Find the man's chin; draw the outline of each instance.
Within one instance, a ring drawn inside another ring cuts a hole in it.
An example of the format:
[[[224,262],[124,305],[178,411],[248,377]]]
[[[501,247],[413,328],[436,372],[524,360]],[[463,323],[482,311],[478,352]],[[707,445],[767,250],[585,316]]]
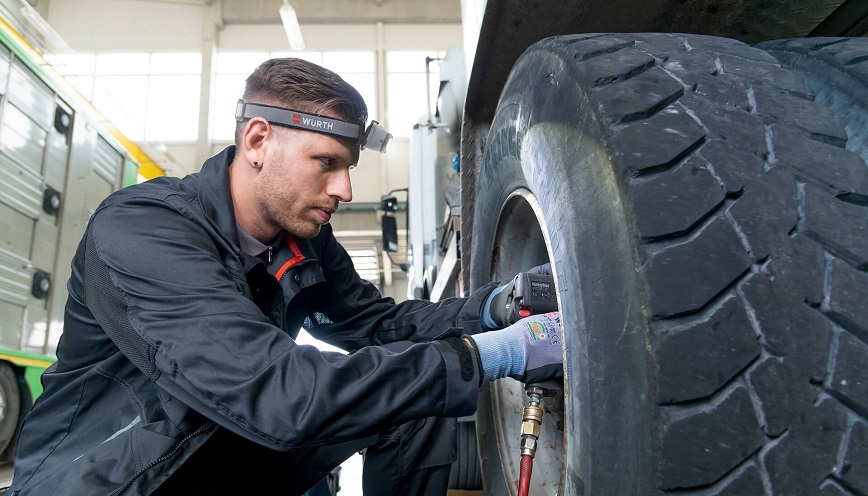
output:
[[[294,237],[308,239],[316,237],[321,231],[321,226],[317,224],[314,224],[310,226],[306,226],[302,228],[297,227],[291,228],[285,228],[284,230],[294,236]]]

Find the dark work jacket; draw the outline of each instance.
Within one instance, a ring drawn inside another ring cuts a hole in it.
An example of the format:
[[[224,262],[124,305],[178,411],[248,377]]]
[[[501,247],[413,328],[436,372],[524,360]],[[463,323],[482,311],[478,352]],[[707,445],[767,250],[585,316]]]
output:
[[[312,240],[284,237],[269,264],[240,250],[227,175],[235,147],[230,147],[204,163],[201,172],[182,178],[161,178],[119,190],[107,198],[93,214],[73,261],[63,333],[57,352],[58,360],[43,374],[44,391],[25,420],[18,446],[12,490],[24,495],[148,494],[175,472],[216,430],[224,429],[272,450],[333,444],[363,438],[418,418],[467,416],[476,410],[479,376],[469,351],[456,336],[481,331],[480,312],[489,287],[466,299],[449,299],[435,304],[413,300],[396,304],[358,276],[346,251],[336,241],[328,224]],[[354,353],[345,355],[298,344],[293,339],[303,324],[313,336]],[[402,353],[391,353],[378,345],[400,340],[419,342]]]

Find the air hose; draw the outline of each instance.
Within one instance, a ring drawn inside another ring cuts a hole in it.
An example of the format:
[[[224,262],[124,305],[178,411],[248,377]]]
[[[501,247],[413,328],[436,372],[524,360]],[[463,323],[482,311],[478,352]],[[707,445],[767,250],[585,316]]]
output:
[[[529,398],[528,405],[524,406],[521,433],[521,440],[520,444],[521,456],[518,486],[518,496],[528,496],[534,456],[536,452],[543,412],[540,403],[545,391],[542,387],[532,385],[528,385],[525,390]]]
[[[518,496],[528,496],[533,464],[533,456],[529,455],[521,455],[520,470],[518,485]]]

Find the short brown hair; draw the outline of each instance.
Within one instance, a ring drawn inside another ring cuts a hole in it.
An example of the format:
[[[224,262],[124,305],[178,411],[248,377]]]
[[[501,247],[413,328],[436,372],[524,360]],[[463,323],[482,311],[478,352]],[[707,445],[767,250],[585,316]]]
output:
[[[337,74],[316,64],[297,58],[278,58],[268,60],[255,69],[247,79],[243,97],[244,101],[273,105],[315,114],[321,114],[327,111],[336,111],[343,120],[364,123],[367,119],[367,106],[358,91]],[[235,141],[239,145],[245,122],[241,121],[236,124]]]

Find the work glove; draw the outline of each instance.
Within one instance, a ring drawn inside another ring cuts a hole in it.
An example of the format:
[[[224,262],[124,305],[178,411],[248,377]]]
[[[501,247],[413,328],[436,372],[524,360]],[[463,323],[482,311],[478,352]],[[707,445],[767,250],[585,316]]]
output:
[[[500,329],[504,328],[516,322],[518,315],[512,308],[512,300],[516,282],[522,274],[520,272],[509,282],[492,290],[485,302],[483,308],[483,325],[485,330]],[[542,275],[552,276],[551,263],[545,264],[532,268],[526,273]],[[545,308],[545,312],[553,310],[552,308]],[[536,312],[531,311],[531,313],[540,313]]]
[[[525,383],[534,383],[557,377],[563,377],[563,364],[562,331],[558,311],[545,314],[535,315],[525,318],[506,328],[470,336],[463,337],[475,349],[484,380],[492,381],[504,377],[510,377]]]

